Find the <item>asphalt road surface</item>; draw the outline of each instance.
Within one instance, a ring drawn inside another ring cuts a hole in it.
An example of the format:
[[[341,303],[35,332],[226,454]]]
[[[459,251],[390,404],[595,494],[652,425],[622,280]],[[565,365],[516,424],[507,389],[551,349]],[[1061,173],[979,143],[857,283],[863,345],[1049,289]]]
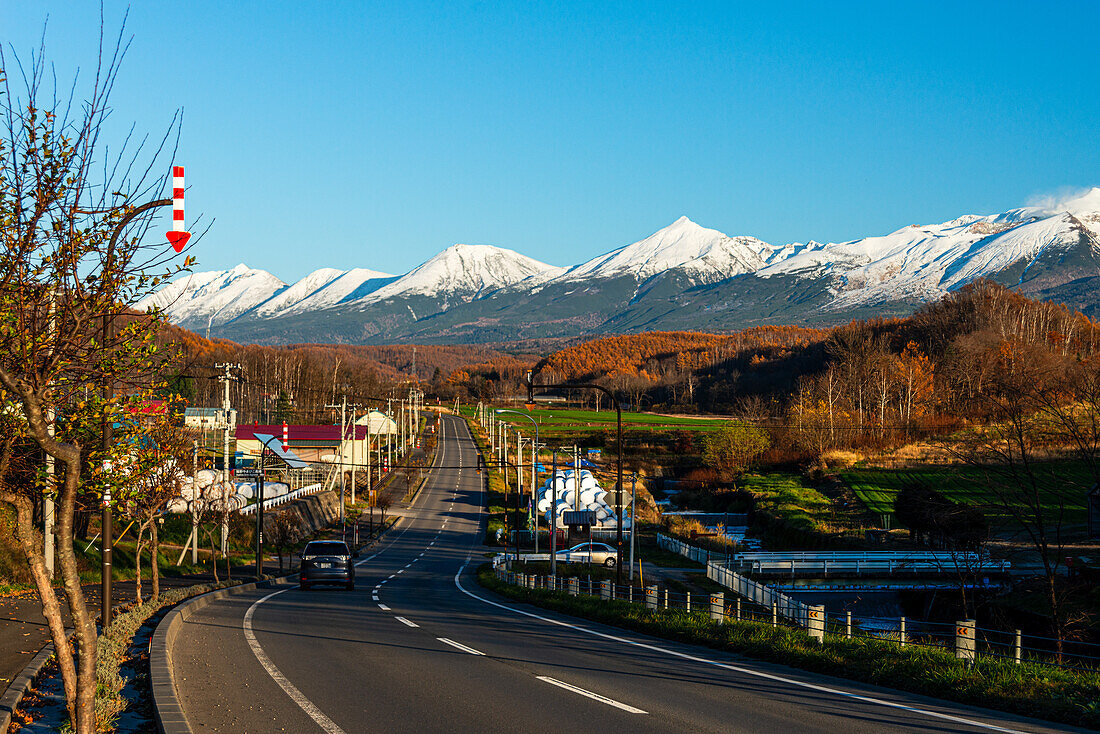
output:
[[[584,732],[979,732],[1050,732],[1070,729],[749,660],[713,650],[654,639],[508,601],[478,587],[471,570],[485,560],[479,531],[483,501],[474,445],[462,421],[444,417],[436,466],[407,519],[358,564],[356,591],[334,588],[259,590],[218,601],[191,618],[180,631],[173,654],[178,693],[194,731],[245,732]]]

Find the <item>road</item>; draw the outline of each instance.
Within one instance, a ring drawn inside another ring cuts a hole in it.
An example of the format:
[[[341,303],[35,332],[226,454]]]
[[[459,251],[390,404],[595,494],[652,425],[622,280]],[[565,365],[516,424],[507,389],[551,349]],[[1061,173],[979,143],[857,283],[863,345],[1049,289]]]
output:
[[[1065,728],[762,663],[704,648],[653,639],[504,600],[478,587],[471,570],[485,560],[479,532],[482,505],[481,478],[475,471],[475,449],[463,422],[445,417],[435,468],[408,518],[358,566],[356,591],[333,588],[260,590],[217,601],[186,621],[172,655],[179,697],[194,731],[245,732],[530,732],[597,731],[672,732],[1054,732]]]

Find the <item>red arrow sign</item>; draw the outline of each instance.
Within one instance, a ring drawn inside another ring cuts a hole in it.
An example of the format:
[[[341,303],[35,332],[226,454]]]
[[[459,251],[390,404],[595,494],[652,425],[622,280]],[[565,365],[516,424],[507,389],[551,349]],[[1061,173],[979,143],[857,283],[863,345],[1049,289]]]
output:
[[[173,230],[166,233],[167,238],[177,253],[180,253],[185,246],[191,235],[184,230],[184,166],[173,166]]]
[[[183,231],[170,231],[166,233],[167,238],[177,253],[182,252],[191,235],[191,233]]]

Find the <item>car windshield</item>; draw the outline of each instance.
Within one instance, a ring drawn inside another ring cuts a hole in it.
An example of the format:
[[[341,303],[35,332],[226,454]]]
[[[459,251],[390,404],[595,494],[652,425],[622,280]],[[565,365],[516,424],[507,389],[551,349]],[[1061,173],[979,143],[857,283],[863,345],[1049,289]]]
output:
[[[345,556],[350,554],[345,543],[336,541],[316,541],[308,544],[302,554],[306,556],[319,555]]]

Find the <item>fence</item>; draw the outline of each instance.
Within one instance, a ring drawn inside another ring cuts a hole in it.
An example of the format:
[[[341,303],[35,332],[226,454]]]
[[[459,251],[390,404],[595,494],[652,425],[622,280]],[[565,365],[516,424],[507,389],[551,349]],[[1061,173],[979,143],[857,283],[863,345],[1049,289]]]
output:
[[[723,564],[708,562],[707,567],[707,577],[733,591],[739,596],[765,608],[774,610],[778,615],[801,626],[805,626],[809,617],[810,606],[795,600],[789,596],[734,572]]]
[[[775,626],[782,625],[815,631],[819,623],[823,629],[820,636],[870,637],[897,641],[899,645],[917,645],[952,651],[958,658],[973,661],[981,657],[1007,660],[1017,663],[1027,662],[1056,667],[1100,671],[1100,644],[1074,640],[1058,640],[1050,636],[1024,634],[1019,630],[1003,630],[977,627],[973,620],[964,620],[953,623],[909,620],[903,617],[854,616],[851,612],[813,617],[811,613],[822,608],[796,601],[779,591],[741,576],[721,563],[707,562],[707,577],[734,591],[734,598],[724,604],[723,619],[761,622]],[[703,594],[681,594],[665,589],[660,593],[661,609],[699,611],[706,598]],[[659,533],[658,546],[702,563],[707,551]],[[635,590],[612,586],[609,598],[630,601],[637,596]],[[510,573],[498,567],[498,575]]]
[[[711,552],[705,549],[690,545],[675,538],[658,533],[657,538],[658,547],[678,554],[700,564],[707,564],[711,556]]]
[[[997,561],[971,553],[912,552],[871,551],[867,552],[751,552],[734,554],[730,560],[732,565],[753,573],[819,573],[823,575],[842,573],[860,575],[867,574],[926,573],[956,573],[960,571],[979,573],[1005,573],[1012,567],[1008,561]]]
[[[313,494],[322,490],[322,485],[317,483],[291,491],[286,494],[266,500],[262,503],[265,511],[272,508],[285,504],[307,495]],[[243,515],[252,515],[256,510],[258,503],[254,503],[240,509],[239,513]]]

